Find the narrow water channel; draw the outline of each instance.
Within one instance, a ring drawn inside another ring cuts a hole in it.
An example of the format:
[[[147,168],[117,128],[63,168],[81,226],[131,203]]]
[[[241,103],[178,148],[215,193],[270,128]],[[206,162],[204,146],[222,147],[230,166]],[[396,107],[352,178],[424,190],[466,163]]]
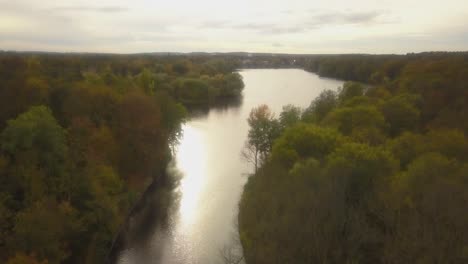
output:
[[[248,126],[246,120],[251,109],[261,104],[266,104],[279,115],[283,105],[292,104],[306,108],[323,89],[335,89],[342,85],[343,81],[321,78],[315,74],[298,69],[255,69],[240,71],[245,84],[243,99],[240,104],[222,108],[215,108],[202,115],[197,115],[184,125],[184,135],[178,148],[175,162],[177,170],[182,174],[178,190],[180,199],[173,211],[170,229],[165,232],[158,232],[153,235],[153,243],[149,247],[159,252],[158,258],[144,260],[149,263],[176,264],[221,264],[220,253],[223,248],[231,246],[237,235],[236,223],[239,201],[243,186],[252,168],[241,159],[240,153],[247,136]],[[126,250],[121,255],[119,264],[141,264],[136,251]]]

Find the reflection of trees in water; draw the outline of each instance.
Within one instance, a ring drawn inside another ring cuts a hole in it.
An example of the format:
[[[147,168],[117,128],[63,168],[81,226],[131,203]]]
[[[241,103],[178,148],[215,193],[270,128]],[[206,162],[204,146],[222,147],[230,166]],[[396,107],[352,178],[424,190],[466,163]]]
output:
[[[174,253],[168,253],[173,251],[173,237],[171,224],[172,218],[176,217],[180,195],[175,191],[181,176],[173,164],[168,166],[168,171],[166,177],[160,177],[165,179],[166,183],[160,182],[151,184],[131,212],[116,241],[111,254],[110,263],[131,264],[161,263],[168,264],[185,264],[189,263],[198,264],[192,260],[188,259],[191,256],[183,256],[182,252]],[[242,104],[243,96],[222,100],[208,106],[194,106],[188,107],[191,117],[196,118],[206,116],[211,111],[217,113],[221,113],[238,109],[239,111]],[[214,260],[213,264],[238,264],[243,263],[243,257],[240,242],[237,233],[233,235],[233,239],[219,250],[219,260]]]
[[[178,172],[174,169],[172,164],[169,164],[168,170],[163,177],[158,178],[158,182],[152,182],[131,211],[127,219],[114,243],[109,256],[109,263],[120,263],[124,264],[157,263],[162,258],[167,242],[170,239],[169,232],[173,205],[178,202],[178,194],[173,191],[177,186],[180,177]]]
[[[210,111],[213,111],[219,113],[225,112],[232,109],[239,109],[243,102],[243,96],[240,96],[232,98],[221,99],[216,102],[209,105],[191,106],[187,106],[187,108],[190,114],[190,117],[194,118],[206,116]]]
[[[238,264],[245,263],[244,261],[244,257],[243,255],[241,246],[239,240],[238,246],[236,242],[236,244],[225,245],[222,249],[220,249],[220,255],[221,263],[219,264]]]
[[[123,264],[142,264],[161,263],[164,258],[165,251],[170,240],[170,235],[165,228],[159,227],[151,233],[151,238],[147,238],[145,243],[135,244],[121,252],[119,258],[116,262]]]
[[[234,230],[231,234],[231,238],[229,242],[224,245],[220,250],[219,248],[219,256],[220,260],[219,264],[245,264],[242,246],[241,243],[238,231],[239,229],[237,222],[234,226]]]

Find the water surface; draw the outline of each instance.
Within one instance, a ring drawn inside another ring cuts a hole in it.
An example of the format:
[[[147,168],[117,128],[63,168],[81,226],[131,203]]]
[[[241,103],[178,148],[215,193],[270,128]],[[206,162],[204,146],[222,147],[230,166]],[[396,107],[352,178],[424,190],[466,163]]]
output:
[[[211,109],[208,113],[196,116],[183,126],[184,135],[178,148],[175,163],[182,176],[178,190],[181,199],[174,209],[169,230],[156,232],[153,236],[153,243],[148,246],[150,251],[158,252],[154,258],[142,260],[136,250],[126,250],[119,260],[121,264],[150,263],[176,264],[180,263],[199,264],[220,264],[220,250],[230,246],[237,235],[236,224],[239,199],[248,174],[252,172],[252,166],[241,159],[240,153],[247,137],[248,125],[246,120],[251,109],[261,104],[266,104],[279,115],[283,105],[290,104],[305,107],[324,89],[335,89],[342,85],[342,81],[324,78],[299,69],[255,69],[240,71],[245,84],[243,99],[240,104],[228,107]]]

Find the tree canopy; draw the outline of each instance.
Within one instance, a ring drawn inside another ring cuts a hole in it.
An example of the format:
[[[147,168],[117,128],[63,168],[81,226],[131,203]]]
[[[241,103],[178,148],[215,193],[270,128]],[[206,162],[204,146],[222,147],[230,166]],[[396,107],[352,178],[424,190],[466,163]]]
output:
[[[364,81],[370,84],[347,83],[336,91],[324,91],[303,111],[298,120],[285,115],[282,119],[291,120],[274,141],[272,150],[258,169],[248,180],[241,198],[239,216],[239,232],[247,263],[461,263],[468,262],[466,247],[468,241],[466,202],[468,198],[467,128],[464,116],[467,108],[467,75],[460,74],[467,71],[466,54],[432,54],[400,56],[327,56],[309,59],[311,69],[322,75]]]
[[[0,53],[0,263],[102,263],[109,261],[110,251],[120,230],[124,230],[125,220],[133,207],[149,184],[161,191],[158,221],[166,221],[171,198],[167,188],[173,188],[173,180],[164,172],[182,132],[182,124],[187,118],[187,107],[198,105],[207,106],[218,101],[236,99],[241,95],[243,84],[241,76],[235,72],[235,62],[205,57],[131,55]]]

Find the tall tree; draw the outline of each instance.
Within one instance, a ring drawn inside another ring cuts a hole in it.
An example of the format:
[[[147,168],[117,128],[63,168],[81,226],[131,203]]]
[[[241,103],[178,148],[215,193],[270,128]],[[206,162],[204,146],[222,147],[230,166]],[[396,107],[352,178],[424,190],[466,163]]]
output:
[[[256,171],[271,150],[274,139],[279,135],[280,129],[279,123],[274,114],[267,105],[261,105],[252,109],[247,120],[250,127],[248,134],[248,138],[244,149],[242,155],[245,159],[252,162]]]

